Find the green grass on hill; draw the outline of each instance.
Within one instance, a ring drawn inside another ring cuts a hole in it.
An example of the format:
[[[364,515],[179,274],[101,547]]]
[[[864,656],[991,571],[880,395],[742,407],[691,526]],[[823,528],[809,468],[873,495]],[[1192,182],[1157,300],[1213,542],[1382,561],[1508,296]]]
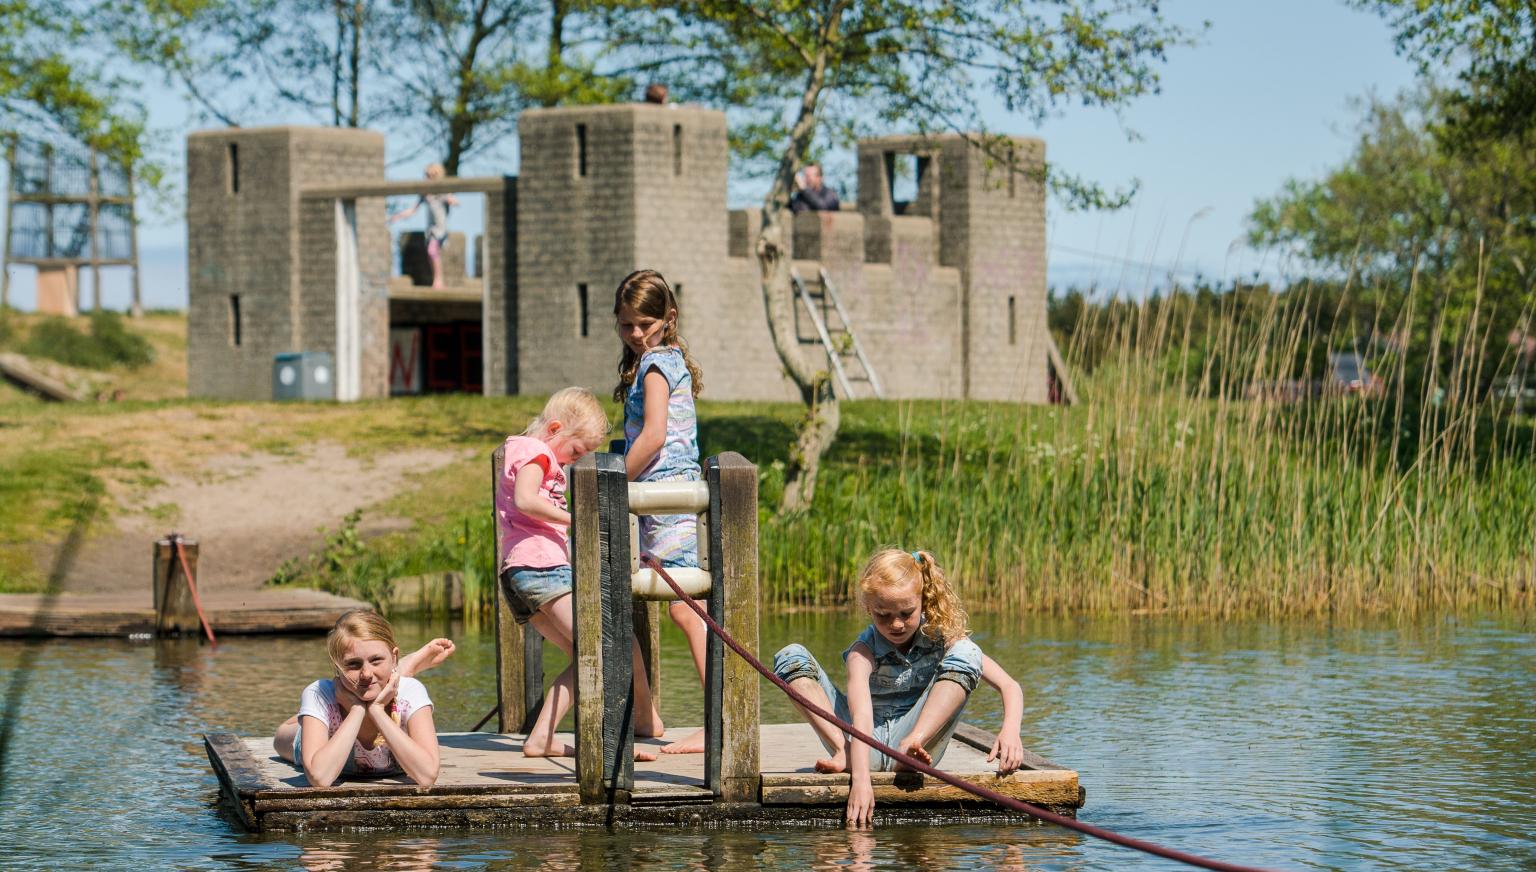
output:
[[[1392,398],[1326,397],[1302,403],[1241,399],[1241,390],[1189,391],[1161,357],[1120,350],[1077,384],[1084,404],[1065,408],[929,401],[848,403],[811,511],[788,517],[774,516],[798,405],[701,402],[700,434],[703,453],[737,450],[758,464],[761,478],[761,564],[765,599],[775,607],[847,604],[861,560],[883,544],[932,550],[972,607],[1054,611],[1303,614],[1531,607],[1536,591],[1536,473],[1531,420],[1500,417],[1482,406],[1450,403],[1410,421]],[[87,513],[102,524],[123,507],[149,503],[156,478],[230,452],[290,452],[317,442],[335,442],[360,455],[423,448],[458,448],[471,457],[425,477],[365,514],[408,518],[409,529],[365,541],[341,518],[322,552],[273,570],[274,576],[375,598],[390,577],[440,570],[464,570],[474,598],[484,604],[493,590],[488,457],[505,434],[521,430],[543,399],[440,396],[347,404],[232,404],[181,400],[64,407],[0,400],[0,589],[36,589],[48,571],[35,563],[39,543],[56,543]],[[1243,361],[1236,344],[1225,352],[1237,368]]]

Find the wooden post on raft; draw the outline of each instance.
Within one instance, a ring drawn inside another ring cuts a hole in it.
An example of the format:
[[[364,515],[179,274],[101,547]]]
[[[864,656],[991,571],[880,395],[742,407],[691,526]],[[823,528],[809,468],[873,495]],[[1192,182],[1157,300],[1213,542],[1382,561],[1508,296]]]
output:
[[[175,547],[175,541],[168,537],[155,541],[152,550],[152,585],[155,614],[155,633],[160,636],[199,632],[201,628],[195,605]],[[180,542],[185,554],[187,568],[196,575],[200,547],[195,540],[181,538]]]
[[[707,540],[699,543],[701,552],[707,547],[711,584],[708,607],[711,617],[748,650],[756,652],[759,641],[759,602],[757,520],[757,468],[739,453],[729,452],[708,459],[705,470],[710,499]],[[760,777],[760,691],[757,673],[741,657],[726,657],[723,642],[711,632],[706,652],[705,701],[706,750],[705,759],[705,786],[721,801],[733,803],[756,802]]]
[[[498,733],[525,733],[530,729],[542,703],[543,687],[542,636],[532,624],[518,625],[499,578],[504,547],[499,519],[493,518],[495,609],[497,671]],[[500,480],[504,473],[504,446],[493,451],[491,503],[494,514]]]
[[[627,804],[633,789],[633,723],[634,711],[632,642],[635,610],[629,571],[630,557],[627,490],[628,486],[623,458],[610,452],[586,456],[572,466],[568,486],[572,516],[571,541],[574,593],[574,629],[577,778],[582,803]]]
[[[710,615],[750,650],[758,645],[757,468],[739,454],[727,453],[707,460],[705,482],[628,483],[622,457],[615,454],[588,455],[572,467],[568,485],[572,514],[571,539],[574,582],[577,778],[582,803],[628,803],[634,786],[633,739],[634,710],[632,637],[640,641],[642,660],[654,687],[658,672],[657,601],[675,597],[650,569],[639,569],[631,509],[640,514],[699,514],[699,567],[669,571],[682,587],[707,599]],[[760,698],[756,674],[743,660],[726,657],[723,644],[711,635],[705,660],[705,786],[720,802],[756,803],[760,777]]]

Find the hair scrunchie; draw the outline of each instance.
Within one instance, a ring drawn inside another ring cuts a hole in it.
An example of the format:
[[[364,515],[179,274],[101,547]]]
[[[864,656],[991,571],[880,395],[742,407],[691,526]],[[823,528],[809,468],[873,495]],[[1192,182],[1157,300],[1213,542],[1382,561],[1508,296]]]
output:
[[[925,563],[925,559],[920,551],[912,551],[910,553],[916,563],[921,566]]]

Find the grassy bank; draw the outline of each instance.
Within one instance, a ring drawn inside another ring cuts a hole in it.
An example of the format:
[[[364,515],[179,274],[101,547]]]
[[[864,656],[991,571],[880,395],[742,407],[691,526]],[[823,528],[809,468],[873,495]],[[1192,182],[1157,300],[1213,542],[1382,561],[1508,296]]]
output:
[[[771,515],[799,407],[782,404],[701,403],[701,441],[705,455],[735,449],[758,463],[762,478],[762,567],[765,596],[775,607],[846,604],[860,560],[882,544],[931,549],[975,608],[1055,611],[1304,614],[1530,607],[1535,586],[1536,475],[1529,420],[1490,419],[1474,406],[1449,403],[1409,425],[1394,398],[1324,397],[1301,403],[1242,399],[1239,389],[1193,390],[1164,357],[1121,350],[1077,381],[1084,403],[1071,409],[931,401],[848,403],[811,512],[784,519]],[[473,599],[492,592],[487,458],[501,437],[522,427],[541,399],[449,396],[329,405],[223,404],[180,400],[62,408],[17,400],[0,403],[7,439],[0,443],[0,587],[34,589],[47,572],[33,560],[38,542],[57,542],[90,504],[96,526],[125,509],[153,504],[156,480],[224,454],[293,452],[329,440],[361,455],[435,446],[460,450],[461,461],[411,482],[403,493],[335,526],[322,552],[273,570],[280,580],[317,584],[372,598],[388,578],[439,570],[463,570]],[[372,539],[358,533],[370,517],[404,517],[409,528]],[[1234,337],[1226,359],[1235,372],[1245,343]]]

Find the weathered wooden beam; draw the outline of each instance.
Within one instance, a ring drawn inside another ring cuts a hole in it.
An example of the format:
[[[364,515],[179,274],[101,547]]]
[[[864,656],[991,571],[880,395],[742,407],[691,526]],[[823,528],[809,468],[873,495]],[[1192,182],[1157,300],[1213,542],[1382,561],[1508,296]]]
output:
[[[24,389],[49,400],[61,402],[80,402],[86,397],[81,392],[59,380],[47,375],[32,365],[25,356],[15,353],[0,353],[0,375]]]
[[[500,176],[486,177],[449,177],[433,180],[427,179],[387,180],[334,185],[315,185],[301,188],[299,194],[302,199],[349,199],[432,194],[475,193],[500,192],[507,188],[508,180]]]
[[[492,517],[495,545],[496,629],[498,728],[501,733],[528,732],[542,702],[543,686],[542,637],[532,625],[520,625],[516,621],[499,577],[504,546],[499,519]],[[504,446],[500,446],[492,453],[492,477],[491,506],[494,514],[497,494],[504,471]]]
[[[953,735],[954,739],[982,752],[990,752],[996,738],[995,734],[973,724],[963,722],[957,726]],[[1067,771],[1068,767],[1061,766],[1025,748],[1023,754],[1022,768],[1032,770],[1060,770]]]
[[[608,802],[627,802],[634,786],[633,753],[635,698],[633,691],[634,600],[631,592],[628,495],[628,483],[623,456],[605,453],[597,456],[598,511],[600,516],[602,560],[601,594],[603,698],[602,741],[604,760],[603,778],[608,791]]]
[[[759,642],[759,600],[757,498],[757,467],[736,452],[727,452],[708,460],[706,475],[712,493],[708,543],[713,584],[710,598],[712,615],[745,649],[756,652]],[[757,673],[741,657],[726,657],[712,634],[706,662],[706,783],[726,803],[743,803],[757,800],[760,773],[760,694]],[[711,746],[711,710],[718,711],[718,742]]]
[[[183,567],[172,538],[163,538],[155,542],[152,549],[152,584],[155,613],[155,631],[157,635],[173,635],[199,632],[201,626]],[[186,567],[196,576],[199,553],[197,541],[182,538],[180,542],[186,558]]]
[[[654,703],[659,709],[660,703],[660,632],[659,603],[652,601],[648,602],[636,601],[633,605],[632,619],[635,636],[641,651],[641,659]]]
[[[573,576],[573,651],[575,671],[575,729],[577,782],[582,803],[603,802],[603,652],[602,593],[603,554],[598,482],[597,455],[588,454],[570,468],[567,489],[572,519],[570,535]]]
[[[1069,771],[1020,770],[1005,776],[993,774],[966,775],[967,781],[1030,804],[1057,807],[1081,805],[1077,773]],[[773,805],[821,805],[847,802],[849,778],[846,774],[830,775],[810,774],[766,775],[762,776],[761,802]],[[975,795],[941,781],[915,773],[870,773],[876,803],[930,803],[976,801]]]

